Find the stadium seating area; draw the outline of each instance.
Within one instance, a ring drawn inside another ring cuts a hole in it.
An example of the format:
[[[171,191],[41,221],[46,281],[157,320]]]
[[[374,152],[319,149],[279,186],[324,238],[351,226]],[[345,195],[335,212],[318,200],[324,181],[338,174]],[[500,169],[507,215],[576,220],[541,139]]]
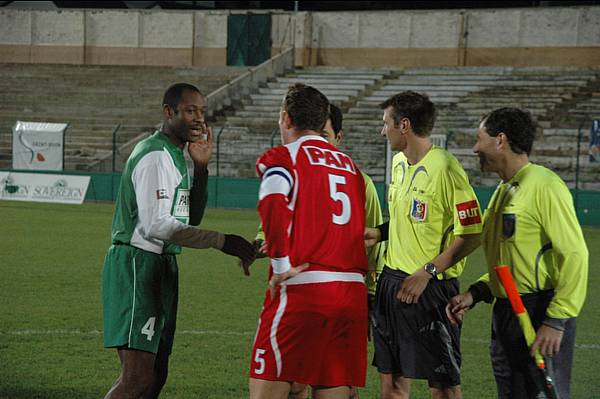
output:
[[[221,175],[244,176],[252,174],[255,155],[262,150],[269,147],[277,124],[279,104],[286,87],[292,82],[301,81],[319,88],[345,111],[344,128],[346,135],[343,147],[375,181],[383,181],[385,177],[385,140],[380,137],[382,112],[377,105],[393,94],[403,90],[413,90],[427,93],[438,106],[438,117],[433,134],[446,136],[448,147],[464,164],[475,185],[494,185],[497,180],[495,176],[480,173],[477,158],[472,152],[475,130],[481,116],[493,109],[504,106],[516,106],[530,110],[539,122],[540,133],[532,159],[556,170],[570,185],[574,187],[578,130],[583,125],[580,152],[580,188],[600,189],[600,166],[588,162],[587,153],[591,120],[600,117],[600,69],[483,67],[457,68],[408,69],[404,70],[314,67],[306,69],[300,69],[269,82],[257,92],[244,99],[235,111],[219,122],[224,125],[222,142],[236,145],[221,145],[224,149],[220,169]],[[275,130],[274,141],[278,142],[278,132]]]
[[[600,118],[600,68],[538,68],[482,67],[409,69],[311,67],[297,70],[271,80],[245,97],[234,99],[232,107],[211,122],[218,139],[219,156],[213,158],[212,173],[224,176],[248,177],[254,175],[254,163],[257,156],[274,143],[280,143],[277,129],[278,111],[283,94],[290,83],[301,81],[319,88],[344,111],[345,148],[376,182],[385,179],[385,141],[380,135],[382,114],[378,104],[393,94],[403,90],[426,92],[438,106],[438,118],[433,134],[447,136],[447,147],[464,163],[474,185],[494,185],[496,177],[479,172],[477,158],[472,152],[475,130],[481,116],[492,109],[504,106],[517,106],[530,110],[539,122],[540,134],[532,159],[556,170],[570,186],[574,186],[579,127],[582,132],[580,151],[580,189],[600,189],[600,166],[589,163],[587,155],[591,120]],[[117,143],[120,160],[125,159],[131,147],[124,144],[151,132],[160,121],[158,112],[160,99],[166,87],[174,81],[189,81],[210,92],[242,73],[247,68],[226,67],[180,68],[160,67],[0,64],[0,142],[0,168],[10,168],[12,127],[16,120],[70,122],[66,137],[65,170],[107,170],[103,159],[111,159],[112,131],[120,124]]]
[[[117,136],[117,148],[141,135],[150,133],[160,121],[161,100],[165,89],[169,84],[183,81],[196,84],[208,92],[212,92],[248,69],[243,67],[221,67],[183,68],[136,66],[62,65],[51,64],[0,64],[0,146],[0,168],[10,168],[12,156],[12,128],[17,120],[31,121],[70,122],[65,137],[65,170],[104,170],[112,164],[113,131],[121,124]],[[118,160],[126,159],[129,153],[121,153]],[[99,162],[108,158],[108,162]]]

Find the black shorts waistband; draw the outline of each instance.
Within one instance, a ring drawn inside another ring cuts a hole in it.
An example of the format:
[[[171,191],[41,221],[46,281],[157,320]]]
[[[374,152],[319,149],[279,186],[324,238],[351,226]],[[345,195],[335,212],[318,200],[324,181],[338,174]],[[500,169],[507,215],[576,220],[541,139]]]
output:
[[[386,265],[385,265],[382,271],[382,275],[385,275],[391,278],[397,279],[398,280],[402,280],[411,275],[399,269],[393,269]]]
[[[382,272],[382,276],[384,273],[388,278],[392,278],[398,280],[403,280],[407,277],[411,275],[399,269],[393,269],[386,265],[385,265]],[[430,280],[433,281],[455,281],[457,277],[453,277],[449,278],[437,278]],[[442,274],[443,277],[445,277],[445,274]]]

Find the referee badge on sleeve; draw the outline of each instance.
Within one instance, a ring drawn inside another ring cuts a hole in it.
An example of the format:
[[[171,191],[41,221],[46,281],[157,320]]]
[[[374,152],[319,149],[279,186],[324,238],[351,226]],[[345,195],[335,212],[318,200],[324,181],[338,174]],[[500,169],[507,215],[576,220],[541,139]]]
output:
[[[413,198],[411,210],[411,215],[412,219],[418,222],[422,222],[426,221],[428,209],[428,205],[427,202],[423,201]]]
[[[507,239],[513,236],[515,232],[516,228],[516,215],[514,214],[504,214],[502,215],[503,225],[503,236],[506,240]]]
[[[481,217],[479,212],[479,208],[478,204],[476,200],[472,200],[462,203],[456,204],[456,208],[458,215],[459,221],[462,226],[468,226],[481,223]]]

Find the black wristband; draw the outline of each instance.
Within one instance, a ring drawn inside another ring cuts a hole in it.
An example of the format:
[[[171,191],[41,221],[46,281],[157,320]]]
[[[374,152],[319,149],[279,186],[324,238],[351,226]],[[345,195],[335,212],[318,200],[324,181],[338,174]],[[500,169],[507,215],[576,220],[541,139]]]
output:
[[[473,305],[470,307],[472,308],[479,302],[483,301],[487,303],[492,303],[493,297],[489,288],[484,282],[479,281],[469,287],[468,291],[470,292],[473,298]]]
[[[387,241],[389,237],[389,221],[375,227],[380,231],[381,239],[380,237],[380,241]]]

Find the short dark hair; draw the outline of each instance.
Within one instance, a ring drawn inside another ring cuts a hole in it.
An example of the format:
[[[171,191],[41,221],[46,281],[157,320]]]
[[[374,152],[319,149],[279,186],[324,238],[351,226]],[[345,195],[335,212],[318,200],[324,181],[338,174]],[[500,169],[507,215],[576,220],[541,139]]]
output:
[[[528,155],[531,153],[533,142],[535,138],[536,125],[529,112],[517,108],[506,107],[495,110],[482,117],[483,126],[489,135],[495,137],[500,133],[504,133],[507,137],[512,151],[518,154],[526,153]]]
[[[414,133],[420,136],[428,136],[433,129],[436,117],[436,110],[434,105],[426,94],[423,94],[412,91],[407,91],[396,94],[380,104],[380,108],[384,110],[391,106],[393,110],[392,116],[394,120],[395,125],[399,125],[401,118],[407,118],[410,120]]]
[[[169,105],[172,109],[177,110],[177,107],[181,101],[182,93],[187,90],[197,92],[202,95],[202,93],[196,86],[186,83],[177,83],[170,86],[166,91],[163,97],[163,105]]]
[[[297,83],[289,87],[284,99],[282,106],[289,116],[294,127],[300,131],[305,130],[322,131],[327,121],[329,114],[329,102],[326,96],[314,87],[308,86],[301,83]]]
[[[338,134],[342,129],[343,116],[342,113],[341,109],[332,103],[330,103],[329,120],[330,118],[331,122],[332,128],[335,134]]]

